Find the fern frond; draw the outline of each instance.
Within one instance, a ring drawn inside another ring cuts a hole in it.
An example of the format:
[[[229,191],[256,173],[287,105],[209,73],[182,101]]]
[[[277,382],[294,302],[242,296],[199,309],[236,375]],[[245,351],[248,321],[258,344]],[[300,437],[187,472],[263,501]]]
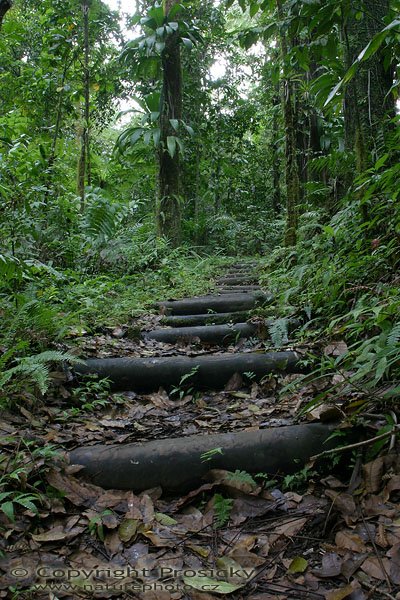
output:
[[[289,322],[287,318],[280,318],[271,322],[268,326],[268,330],[271,337],[271,341],[275,347],[280,347],[288,343],[288,330]]]
[[[392,348],[399,344],[400,340],[400,322],[394,325],[392,329],[387,338],[387,345],[391,348]]]
[[[80,363],[84,362],[69,353],[65,353],[50,350],[37,355],[30,356],[19,359],[19,364],[3,372],[0,378],[0,390],[15,376],[27,379],[32,383],[37,386],[41,394],[45,394],[49,386],[49,370],[48,363],[55,363],[65,362],[76,363]]]

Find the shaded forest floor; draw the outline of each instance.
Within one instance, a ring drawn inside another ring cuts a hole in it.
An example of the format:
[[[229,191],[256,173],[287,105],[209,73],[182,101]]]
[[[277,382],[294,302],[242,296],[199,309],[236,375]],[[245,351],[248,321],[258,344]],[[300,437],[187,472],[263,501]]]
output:
[[[131,392],[111,394],[107,383],[92,378],[76,383],[69,372],[52,372],[52,383],[46,398],[39,401],[29,390],[22,392],[12,409],[5,410],[0,418],[3,476],[8,491],[1,498],[0,526],[3,530],[0,565],[4,573],[0,598],[61,598],[100,597],[210,600],[223,594],[257,600],[311,599],[346,600],[400,598],[400,463],[396,454],[366,455],[355,451],[335,460],[314,461],[294,475],[214,471],[200,488],[180,497],[164,497],[158,488],[136,495],[128,491],[104,490],[80,480],[75,468],[64,463],[63,452],[84,444],[119,444],[190,435],[277,427],[301,420],[326,422],[340,417],[348,421],[364,395],[346,383],[346,373],[306,379],[294,387],[295,375],[272,375],[259,384],[236,375],[221,392],[199,392],[190,388],[190,380],[168,394],[163,390],[145,396]],[[65,340],[54,346],[84,357],[197,355],[222,352],[218,346],[171,345],[138,339],[137,331],[154,327],[161,317],[144,314],[102,327],[96,332],[84,331],[84,327],[71,327]],[[336,357],[347,348],[344,342],[335,338],[312,343],[289,339],[281,346],[306,353]],[[272,343],[251,338],[230,346],[224,352],[266,351]],[[387,422],[380,414],[364,415],[364,424],[372,439]],[[301,410],[326,391],[325,402],[305,413]],[[263,321],[262,313],[251,318],[259,323]],[[166,295],[177,296],[176,289],[171,288]],[[193,287],[195,292],[204,291],[199,284]]]

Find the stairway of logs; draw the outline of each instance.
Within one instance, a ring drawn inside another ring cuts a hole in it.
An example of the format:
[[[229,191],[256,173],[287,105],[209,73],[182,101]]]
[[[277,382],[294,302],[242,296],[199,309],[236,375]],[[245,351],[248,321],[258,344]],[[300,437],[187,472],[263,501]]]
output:
[[[168,391],[188,380],[194,390],[223,389],[233,376],[251,374],[252,381],[259,381],[273,373],[297,373],[302,370],[299,358],[295,351],[255,352],[249,351],[227,352],[224,348],[240,339],[258,337],[258,325],[248,319],[253,308],[271,303],[272,297],[259,286],[257,272],[257,263],[248,261],[232,265],[229,271],[218,279],[212,292],[207,295],[158,303],[157,308],[163,316],[161,320],[162,327],[143,333],[143,339],[172,344],[190,343],[195,340],[203,344],[214,344],[220,346],[222,352],[189,356],[178,356],[135,358],[107,358],[89,359],[76,369],[77,375],[96,374],[109,379],[112,389],[148,393],[162,388]],[[294,472],[320,449],[332,432],[333,425],[314,423],[229,433],[204,435],[119,445],[100,445],[80,447],[70,453],[70,463],[82,465],[81,475],[104,488],[129,489],[137,492],[159,486],[166,492],[186,491],[202,483],[202,479],[210,469],[242,470],[251,473]]]

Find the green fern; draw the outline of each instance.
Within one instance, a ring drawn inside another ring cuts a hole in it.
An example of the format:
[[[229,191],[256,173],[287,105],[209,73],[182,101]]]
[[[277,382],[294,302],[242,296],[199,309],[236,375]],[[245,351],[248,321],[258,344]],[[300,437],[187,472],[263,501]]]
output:
[[[287,318],[280,318],[271,322],[268,326],[268,330],[271,337],[271,341],[275,347],[280,347],[288,343],[288,330],[289,322]]]
[[[83,224],[85,231],[92,237],[97,237],[101,236],[105,238],[112,238],[120,221],[123,216],[126,209],[121,206],[112,203],[109,198],[105,198],[103,190],[95,188],[87,193],[87,201],[88,203]]]
[[[394,325],[392,329],[387,338],[387,345],[391,348],[393,348],[400,343],[400,322]]]
[[[214,527],[219,528],[223,527],[229,520],[233,505],[233,499],[225,499],[221,494],[215,494],[214,499],[214,508],[215,514]]]
[[[235,472],[229,472],[227,477],[233,481],[234,481],[242,483],[246,483],[255,486],[257,486],[257,484],[253,477],[248,473],[249,472],[239,470],[235,470]]]
[[[46,351],[40,354],[17,359],[19,364],[3,372],[0,378],[0,391],[15,377],[30,381],[29,382],[37,387],[42,395],[48,390],[50,382],[50,377],[49,364],[54,363],[66,362],[75,363],[82,363],[83,361],[68,353],[64,353],[57,351]]]

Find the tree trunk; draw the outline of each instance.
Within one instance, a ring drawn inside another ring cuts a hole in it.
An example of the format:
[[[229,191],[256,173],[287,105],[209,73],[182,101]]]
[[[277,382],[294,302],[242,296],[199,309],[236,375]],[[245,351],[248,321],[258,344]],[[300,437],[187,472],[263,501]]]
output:
[[[390,91],[393,84],[393,74],[391,68],[385,68],[383,52],[378,51],[367,61],[361,64],[356,75],[346,88],[344,103],[345,137],[346,150],[355,151],[357,172],[360,172],[369,167],[377,158],[380,148],[384,147],[385,139],[390,128],[389,120],[395,116],[395,103],[394,96]],[[351,0],[350,5],[350,13],[344,20],[342,30],[344,44],[346,67],[350,67],[360,53],[377,33],[385,27],[384,19],[389,12],[389,0],[363,0],[361,8],[359,3]],[[361,12],[361,20],[355,17]]]
[[[272,205],[275,216],[278,216],[281,206],[281,193],[280,188],[281,168],[278,149],[280,132],[279,127],[277,110],[280,104],[279,91],[279,86],[277,86],[277,93],[273,98],[273,106],[274,114],[273,112],[272,131],[272,165],[273,187]]]
[[[2,23],[5,15],[11,7],[12,5],[11,0],[0,0],[0,28],[1,30]]]
[[[180,163],[179,148],[176,143],[170,152],[168,148],[168,137],[171,141],[175,136],[175,131],[171,123],[171,119],[182,120],[182,78],[181,55],[178,35],[175,32],[167,37],[165,49],[162,53],[163,82],[161,100],[159,166],[159,196],[157,216],[158,234],[168,238],[173,246],[178,246],[181,239],[180,188]],[[172,7],[178,0],[167,0],[164,5],[164,9],[166,16]]]
[[[90,142],[89,126],[90,112],[90,82],[89,59],[90,44],[89,39],[89,20],[90,0],[83,0],[82,6],[83,18],[84,50],[84,122],[81,134],[81,149],[78,164],[78,171],[77,192],[81,200],[81,212],[84,212],[85,200],[85,182],[91,186]]]
[[[294,83],[285,74],[282,83],[282,98],[285,130],[286,134],[286,178],[287,210],[285,240],[286,246],[292,246],[296,244],[297,235],[298,213],[298,209],[301,197],[301,189],[297,157],[297,143],[296,126],[295,99]],[[288,43],[286,35],[282,27],[284,19],[283,5],[281,0],[277,0],[278,15],[280,23],[280,44],[284,73],[287,71],[288,48]]]

